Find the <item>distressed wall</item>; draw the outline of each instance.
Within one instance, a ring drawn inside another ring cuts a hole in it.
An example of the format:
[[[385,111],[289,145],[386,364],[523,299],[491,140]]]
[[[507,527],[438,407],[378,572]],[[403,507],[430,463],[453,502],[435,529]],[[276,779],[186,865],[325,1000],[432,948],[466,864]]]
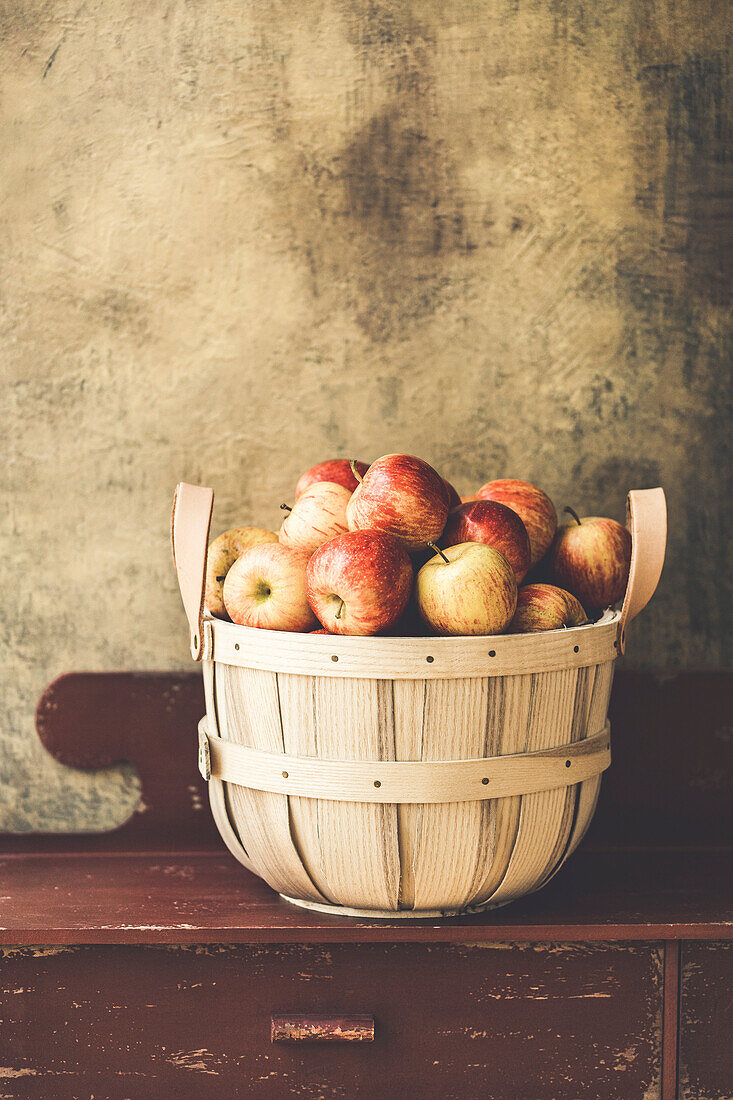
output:
[[[405,450],[425,456],[466,492],[488,478],[512,474],[540,482],[558,503],[621,517],[627,487],[664,484],[671,509],[669,561],[658,597],[634,630],[626,663],[640,667],[716,666],[730,660],[723,647],[731,616],[723,506],[730,489],[730,202],[733,191],[729,5],[723,0],[500,0],[496,3],[243,2],[4,0],[2,11],[0,139],[3,422],[8,504],[2,515],[2,659],[0,828],[99,826],[123,817],[136,798],[134,777],[124,768],[96,778],[57,770],[33,740],[33,706],[48,679],[68,669],[186,667],[186,633],[170,565],[167,532],[171,492],[179,478],[215,485],[217,530],[239,521],[273,525],[301,469],[325,456]]]

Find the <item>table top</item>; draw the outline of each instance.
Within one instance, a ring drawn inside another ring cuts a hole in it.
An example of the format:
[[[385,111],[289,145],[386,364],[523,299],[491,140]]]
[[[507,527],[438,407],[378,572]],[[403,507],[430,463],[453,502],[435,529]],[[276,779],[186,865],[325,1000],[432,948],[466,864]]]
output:
[[[544,889],[503,908],[463,917],[441,919],[368,919],[319,914],[287,903],[222,850],[192,851],[62,853],[56,849],[0,856],[0,943],[5,945],[117,943],[444,942],[596,941],[600,940],[733,939],[733,851],[676,850],[579,851]]]

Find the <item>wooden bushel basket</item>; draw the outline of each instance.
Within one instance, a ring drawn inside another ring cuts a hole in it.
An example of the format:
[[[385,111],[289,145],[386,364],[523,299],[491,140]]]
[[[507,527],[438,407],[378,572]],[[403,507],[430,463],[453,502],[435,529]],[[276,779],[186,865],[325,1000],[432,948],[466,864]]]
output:
[[[622,611],[607,611],[596,624],[535,634],[480,637],[345,637],[258,630],[211,618],[204,611],[204,582],[213,490],[180,483],[173,511],[173,557],[190,629],[192,657],[202,660],[207,712],[199,727],[199,765],[209,787],[212,811],[222,837],[234,857],[288,900],[323,911],[394,918],[448,915],[502,905],[542,887],[580,843],[594,813],[602,774],[611,761],[607,712],[615,660],[624,647],[626,625],[650,600],[661,574],[666,540],[666,507],[663,489],[631,491],[628,500],[628,523],[632,536],[631,571]]]

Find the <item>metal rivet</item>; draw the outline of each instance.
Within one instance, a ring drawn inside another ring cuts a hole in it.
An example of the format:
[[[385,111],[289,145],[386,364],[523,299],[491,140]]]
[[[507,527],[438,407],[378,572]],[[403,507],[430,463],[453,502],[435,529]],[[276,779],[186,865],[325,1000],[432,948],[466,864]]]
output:
[[[282,777],[287,779],[289,777],[289,773],[287,771],[283,771],[282,773]]]
[[[481,781],[483,785],[487,785],[489,783],[489,779],[488,777],[484,777]]]
[[[337,655],[332,655],[331,659],[333,663],[334,662],[338,662],[338,658],[339,659]]]
[[[496,651],[494,650],[490,650],[488,655],[493,658],[494,657],[496,656]]]
[[[574,652],[577,653],[579,652],[579,647],[580,646],[576,645],[574,647]]]
[[[429,656],[426,657],[426,661],[429,663],[433,663],[434,661],[434,657],[429,655]]]
[[[240,648],[239,643],[235,643],[234,646],[235,651],[239,651]]]
[[[571,766],[571,762],[570,760],[566,760],[565,764],[566,768],[569,768]]]
[[[381,787],[381,783],[379,780],[375,780],[377,781],[374,781],[374,786],[375,788],[379,788]]]

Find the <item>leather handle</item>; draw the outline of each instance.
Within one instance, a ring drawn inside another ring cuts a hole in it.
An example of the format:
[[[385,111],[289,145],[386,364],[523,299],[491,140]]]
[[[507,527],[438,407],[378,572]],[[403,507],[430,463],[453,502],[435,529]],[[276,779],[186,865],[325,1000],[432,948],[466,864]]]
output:
[[[213,489],[180,482],[176,489],[173,505],[171,532],[173,559],[184,608],[189,624],[192,656],[196,660],[202,660],[204,649],[203,622],[207,552],[214,496]]]
[[[626,627],[648,603],[656,590],[661,574],[665,556],[667,532],[667,511],[665,494],[662,488],[631,490],[627,498],[627,528],[631,534],[632,544],[629,576],[618,628],[617,640],[619,653],[624,654]]]

